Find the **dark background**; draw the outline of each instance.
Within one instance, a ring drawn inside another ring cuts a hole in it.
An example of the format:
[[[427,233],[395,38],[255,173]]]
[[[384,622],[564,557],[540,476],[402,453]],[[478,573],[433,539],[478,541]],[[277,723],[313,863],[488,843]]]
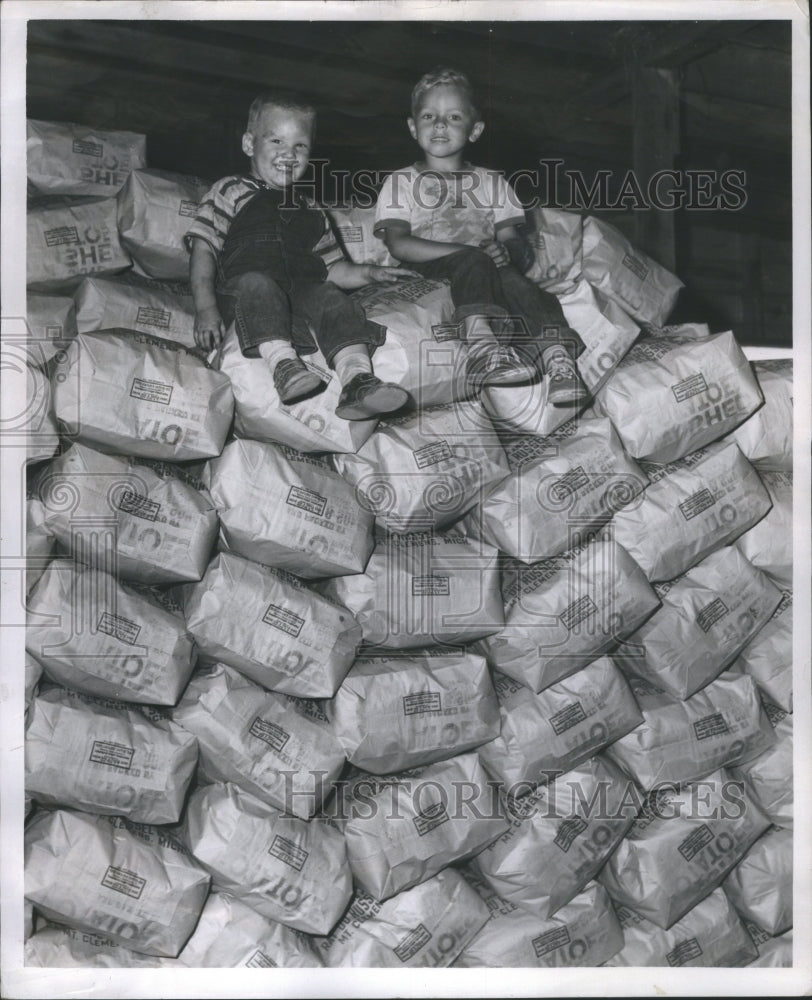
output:
[[[250,100],[265,87],[303,91],[319,108],[316,156],[329,160],[331,171],[387,171],[414,161],[418,153],[405,125],[412,85],[436,64],[449,64],[468,73],[485,109],[486,131],[474,149],[474,162],[504,170],[539,169],[539,159],[562,159],[562,170],[580,172],[589,185],[598,170],[611,170],[610,192],[616,192],[625,173],[632,169],[644,186],[655,169],[744,170],[747,203],[736,211],[590,208],[623,230],[635,243],[678,274],[687,285],[672,319],[705,320],[715,329],[733,328],[743,344],[791,345],[791,24],[787,21],[554,22],[262,21],[107,21],[33,20],[28,25],[27,116],[147,133],[149,166],[213,179],[246,168],[239,144]],[[524,181],[519,188],[521,196],[547,198],[542,171],[538,191]],[[328,182],[321,195],[331,201],[337,195]]]

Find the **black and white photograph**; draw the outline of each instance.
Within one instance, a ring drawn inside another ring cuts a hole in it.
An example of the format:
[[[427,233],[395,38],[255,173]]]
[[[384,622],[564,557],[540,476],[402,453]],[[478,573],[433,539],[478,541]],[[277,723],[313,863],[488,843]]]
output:
[[[812,379],[809,11],[794,0],[673,2],[418,0],[67,2],[2,3],[2,312],[0,426],[0,738],[0,995],[8,1000],[169,997],[794,996],[812,992],[810,635]]]

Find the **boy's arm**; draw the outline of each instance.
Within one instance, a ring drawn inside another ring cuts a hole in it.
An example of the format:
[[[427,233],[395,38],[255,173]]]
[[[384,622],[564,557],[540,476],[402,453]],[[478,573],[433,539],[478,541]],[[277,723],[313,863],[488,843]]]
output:
[[[399,227],[386,227],[379,230],[390,253],[397,259],[407,263],[420,263],[437,259],[466,248],[466,244],[451,242],[444,242],[416,237]]]
[[[515,266],[520,273],[524,273],[533,265],[534,257],[532,249],[523,233],[518,226],[501,226],[496,233],[497,245],[501,244],[509,256],[509,262]]]
[[[195,311],[195,321],[194,334],[196,345],[208,352],[219,345],[225,333],[225,328],[217,306],[215,293],[216,261],[214,251],[204,239],[194,237],[192,241],[190,261],[190,282]]]
[[[345,260],[338,260],[328,266],[328,280],[343,289],[348,290],[358,289],[372,283],[391,282],[401,278],[421,277],[417,273],[405,268],[395,267],[387,267],[370,264],[358,264]]]

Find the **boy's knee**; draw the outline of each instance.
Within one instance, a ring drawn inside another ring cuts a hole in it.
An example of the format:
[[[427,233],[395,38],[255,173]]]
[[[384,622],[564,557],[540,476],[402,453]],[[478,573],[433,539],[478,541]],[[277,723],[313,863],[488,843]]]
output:
[[[269,275],[262,272],[250,271],[233,278],[229,283],[234,291],[242,295],[260,295],[281,296],[285,294],[280,285]]]
[[[469,247],[456,251],[443,259],[464,274],[476,276],[491,276],[496,273],[498,269],[490,256],[483,251],[473,247]]]
[[[524,274],[522,274],[513,264],[509,264],[499,269],[500,279],[505,289],[517,290],[520,293],[530,291],[532,295],[549,296],[552,300],[555,297],[543,290]]]

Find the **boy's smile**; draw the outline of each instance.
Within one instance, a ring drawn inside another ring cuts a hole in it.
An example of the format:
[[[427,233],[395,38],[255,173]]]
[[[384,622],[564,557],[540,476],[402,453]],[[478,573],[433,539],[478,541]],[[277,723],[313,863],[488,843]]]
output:
[[[434,87],[425,94],[415,118],[408,118],[408,126],[413,137],[424,152],[428,166],[448,170],[460,169],[466,144],[475,141],[483,130],[485,124],[477,119],[464,94],[454,84],[442,84]]]
[[[262,111],[252,133],[247,131],[243,136],[242,147],[245,154],[251,157],[251,173],[274,189],[283,189],[289,186],[303,175],[308,165],[312,142],[313,121],[310,116],[297,111],[268,105]]]

